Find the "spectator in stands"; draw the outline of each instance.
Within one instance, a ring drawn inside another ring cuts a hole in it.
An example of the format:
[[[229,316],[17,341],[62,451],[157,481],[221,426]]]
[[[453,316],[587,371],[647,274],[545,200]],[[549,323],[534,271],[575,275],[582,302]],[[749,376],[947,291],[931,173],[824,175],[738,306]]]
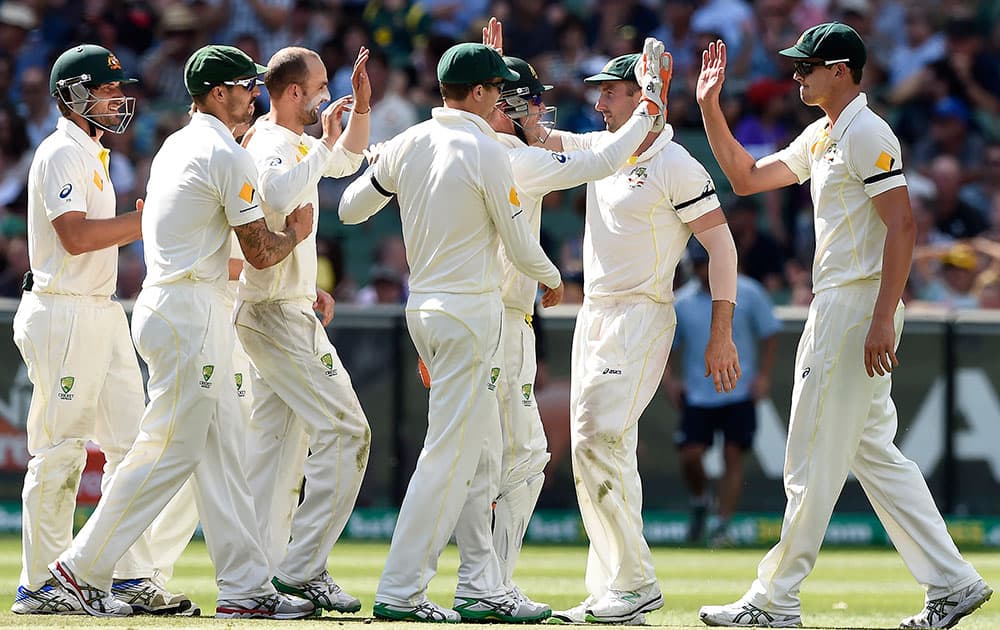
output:
[[[369,283],[358,292],[356,303],[365,305],[380,304],[405,304],[407,295],[403,279],[397,270],[387,265],[375,264],[369,272]]]
[[[25,121],[30,145],[32,149],[36,148],[42,140],[54,131],[60,116],[54,100],[49,93],[49,78],[43,67],[32,67],[25,70],[21,76],[20,89],[22,104],[20,113]]]
[[[371,104],[373,109],[370,124],[370,144],[388,140],[418,122],[418,111],[408,97],[410,86],[409,74],[403,69],[388,67],[386,54],[379,50],[372,50],[369,55],[367,70],[372,86]]]
[[[946,28],[948,48],[947,57],[932,65],[933,73],[947,85],[947,93],[960,99],[968,106],[995,115],[1000,113],[1000,60],[992,53],[985,49],[981,28],[972,17],[956,17],[951,20]]]
[[[936,227],[942,232],[956,239],[970,238],[984,231],[987,227],[985,220],[976,210],[960,198],[962,175],[960,163],[954,156],[940,155],[933,159],[930,165],[930,176],[936,187],[934,210]]]
[[[738,198],[729,206],[728,221],[737,248],[740,272],[762,285],[772,294],[784,287],[783,269],[785,257],[779,244],[768,234],[760,231],[758,225],[758,207],[752,198]]]
[[[894,89],[917,75],[929,65],[937,62],[944,58],[947,51],[947,41],[943,33],[935,30],[927,7],[912,5],[907,10],[905,36],[904,42],[896,47],[888,58],[887,68],[889,79],[889,87]]]
[[[431,27],[431,16],[426,13],[422,3],[415,0],[371,0],[367,5],[363,14],[363,18],[377,47],[387,55],[389,66],[400,67],[408,65],[413,51],[416,47],[424,45]]]
[[[18,80],[26,68],[37,66],[45,66],[47,62],[46,55],[48,48],[35,30],[38,25],[38,18],[34,10],[28,3],[9,0],[0,0],[0,54],[13,60],[14,68],[14,84],[18,85]]]
[[[977,304],[978,308],[987,309],[1000,309],[1000,273],[991,269],[987,269],[977,278],[974,292],[977,297]]]
[[[979,265],[976,252],[970,245],[963,243],[956,243],[942,256],[940,274],[931,280],[919,296],[921,299],[952,309],[962,309],[977,308],[977,298],[973,291],[975,284]]]
[[[997,222],[998,216],[989,219],[991,212],[991,202],[1000,191],[1000,141],[995,140],[987,144],[983,152],[982,164],[976,165],[977,176],[974,181],[962,187],[960,195],[964,201],[978,210],[983,216],[989,218],[988,222],[993,229],[1000,227]]]
[[[221,4],[228,8],[228,16],[217,39],[235,46],[235,42],[244,34],[251,33],[259,38],[260,55],[254,59],[269,59],[281,46],[281,31],[291,13],[294,0],[207,0],[214,5]]]
[[[203,34],[200,28],[198,15],[184,3],[175,3],[168,6],[161,17],[159,24],[159,43],[150,48],[142,58],[141,63],[143,88],[150,92],[156,106],[171,108],[186,111],[190,104],[191,100],[182,80],[184,67],[188,57],[202,42]]]
[[[753,8],[744,0],[701,0],[699,5],[692,17],[692,26],[695,32],[716,34],[727,43],[731,58],[739,57],[741,49],[747,34],[751,28],[753,20]]]
[[[964,170],[978,169],[981,165],[985,148],[985,143],[982,137],[972,126],[973,122],[969,108],[963,101],[954,96],[947,96],[937,101],[932,110],[929,128],[929,133],[925,133],[914,145],[912,153],[913,159],[917,165],[928,165],[936,156],[948,155],[956,158]]]
[[[27,203],[26,188],[28,171],[33,153],[26,130],[26,123],[11,104],[0,105],[0,207],[10,207],[21,213],[26,213]]]
[[[24,276],[30,268],[28,253],[28,245],[25,233],[9,236],[6,247],[6,260],[3,270],[0,274],[0,297],[20,297],[22,292],[22,284]]]

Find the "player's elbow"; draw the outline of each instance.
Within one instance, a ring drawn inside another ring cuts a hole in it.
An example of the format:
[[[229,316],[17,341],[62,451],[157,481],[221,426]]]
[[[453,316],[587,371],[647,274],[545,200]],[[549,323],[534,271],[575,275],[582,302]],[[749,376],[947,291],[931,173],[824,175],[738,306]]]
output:
[[[72,256],[76,256],[87,253],[96,249],[91,244],[87,242],[85,238],[80,235],[74,234],[70,235],[59,235],[60,241],[64,249]]]

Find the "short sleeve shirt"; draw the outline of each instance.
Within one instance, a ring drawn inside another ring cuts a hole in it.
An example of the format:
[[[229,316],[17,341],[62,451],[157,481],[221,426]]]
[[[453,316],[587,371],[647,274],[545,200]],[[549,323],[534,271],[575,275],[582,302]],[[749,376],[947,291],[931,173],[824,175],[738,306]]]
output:
[[[638,295],[657,302],[672,302],[674,273],[692,233],[687,224],[720,206],[711,176],[684,148],[672,141],[672,130],[668,125],[654,143],[634,160],[630,160],[611,176],[588,184],[583,257],[586,296],[593,298]],[[608,131],[576,136],[563,136],[564,148],[569,151],[586,149],[596,142],[607,141]]]
[[[826,117],[808,126],[788,147],[775,154],[796,176],[801,184],[810,179],[810,191],[813,203],[816,246],[813,270],[813,291],[817,292],[859,280],[880,278],[886,229],[871,200],[875,196],[906,184],[902,168],[900,144],[888,124],[868,107],[865,94],[861,93],[849,103],[832,127]]]
[[[68,212],[84,212],[87,219],[110,219],[116,215],[116,196],[107,169],[108,151],[67,118],[59,118],[55,131],[40,144],[34,155],[28,177],[28,239],[30,264],[34,279],[33,291],[37,292],[106,297],[114,293],[117,281],[118,248],[114,246],[73,256],[66,252],[51,222]]]

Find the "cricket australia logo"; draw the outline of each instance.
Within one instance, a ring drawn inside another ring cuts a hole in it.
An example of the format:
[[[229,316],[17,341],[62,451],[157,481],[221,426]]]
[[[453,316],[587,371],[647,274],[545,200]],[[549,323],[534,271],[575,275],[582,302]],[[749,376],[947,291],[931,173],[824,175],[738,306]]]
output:
[[[489,380],[488,389],[491,391],[495,391],[496,387],[496,384],[500,374],[500,367],[493,367],[490,372],[490,376]]]
[[[525,407],[532,407],[532,384],[528,383],[521,386],[521,390],[523,398],[522,403]]]
[[[629,172],[628,179],[629,188],[634,190],[635,189],[640,188],[646,183],[647,169],[644,165],[639,167],[636,167]]]
[[[212,383],[209,381],[214,373],[214,365],[204,365],[202,368],[202,378],[199,382],[199,384],[202,388],[209,389],[212,387]]]
[[[242,385],[244,380],[243,375],[240,371],[234,374],[234,378],[238,397],[243,399],[246,395],[246,392]]]
[[[331,353],[326,353],[319,358],[326,369],[324,374],[328,377],[332,377],[337,375],[338,371],[333,368],[333,361]]]
[[[61,378],[59,382],[61,391],[58,394],[58,398],[64,400],[71,400],[75,397],[71,392],[75,383],[75,377],[71,376],[66,376]]]

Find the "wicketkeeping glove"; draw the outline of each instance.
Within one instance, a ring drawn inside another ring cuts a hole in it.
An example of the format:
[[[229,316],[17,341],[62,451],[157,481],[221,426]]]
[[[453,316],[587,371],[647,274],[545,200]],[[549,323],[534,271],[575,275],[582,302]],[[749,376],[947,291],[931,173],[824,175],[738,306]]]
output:
[[[664,128],[667,111],[667,99],[672,73],[672,57],[669,53],[664,51],[664,44],[654,38],[650,37],[645,40],[642,54],[635,67],[635,75],[643,93],[640,103],[645,109],[646,114],[655,117],[652,131],[659,132]]]

